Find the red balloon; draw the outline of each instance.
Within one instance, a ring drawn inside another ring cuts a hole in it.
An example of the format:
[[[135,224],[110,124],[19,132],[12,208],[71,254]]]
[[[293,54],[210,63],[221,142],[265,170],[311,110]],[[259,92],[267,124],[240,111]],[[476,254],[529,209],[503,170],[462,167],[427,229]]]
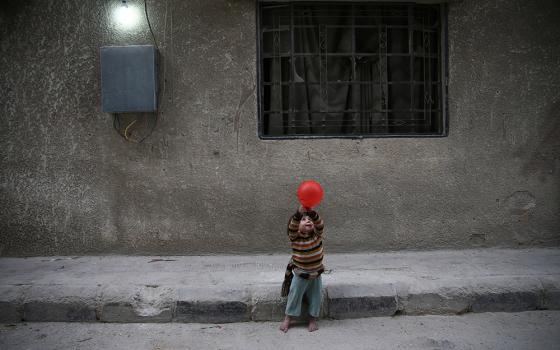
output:
[[[320,184],[313,180],[305,180],[300,183],[297,190],[297,196],[301,204],[305,207],[312,207],[319,203],[323,196],[323,190]]]

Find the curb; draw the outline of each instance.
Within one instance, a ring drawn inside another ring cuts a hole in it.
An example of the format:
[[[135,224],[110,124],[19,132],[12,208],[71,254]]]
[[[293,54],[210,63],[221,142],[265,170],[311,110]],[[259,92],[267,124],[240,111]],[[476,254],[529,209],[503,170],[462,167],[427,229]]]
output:
[[[135,285],[128,288],[109,286],[71,286],[53,285],[41,286],[29,285],[0,286],[0,323],[26,322],[109,322],[118,323],[141,322],[225,323],[255,321],[279,321],[283,318],[286,300],[279,295],[280,286],[268,284],[230,289],[226,291],[178,286]],[[321,317],[337,319],[401,315],[454,315],[469,312],[514,312],[534,310],[560,310],[560,275],[548,275],[540,277],[520,276],[507,277],[500,276],[471,279],[457,279],[418,281],[399,281],[394,283],[364,284],[348,284],[332,283],[324,287]],[[306,315],[306,303],[301,314]]]

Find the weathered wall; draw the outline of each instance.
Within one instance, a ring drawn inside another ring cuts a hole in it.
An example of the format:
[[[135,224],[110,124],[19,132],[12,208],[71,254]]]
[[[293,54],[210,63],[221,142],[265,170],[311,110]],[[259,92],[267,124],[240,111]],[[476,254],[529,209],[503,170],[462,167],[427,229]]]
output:
[[[143,144],[128,143],[113,130],[111,116],[100,111],[99,47],[103,45],[151,43],[151,38],[144,17],[135,31],[123,32],[112,22],[111,11],[120,1],[2,1],[0,29],[1,118],[0,131],[0,256],[72,254],[177,254],[255,252],[287,252],[285,226],[289,215],[296,209],[295,188],[304,177],[318,179],[326,190],[324,201],[318,208],[326,219],[327,252],[343,251],[486,246],[559,245],[560,241],[560,25],[560,1],[469,0],[452,4],[449,9],[450,133],[446,138],[341,139],[266,141],[257,137],[255,10],[254,0],[184,0],[148,1],[151,19],[163,60],[163,106],[156,130]]]

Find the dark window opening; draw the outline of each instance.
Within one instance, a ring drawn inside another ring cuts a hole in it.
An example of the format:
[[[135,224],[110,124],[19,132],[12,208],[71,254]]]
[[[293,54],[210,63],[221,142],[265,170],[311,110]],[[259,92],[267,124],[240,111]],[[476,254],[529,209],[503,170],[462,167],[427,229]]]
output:
[[[322,137],[442,136],[446,136],[446,21],[444,5],[423,5],[407,3],[398,4],[313,2],[309,3],[263,2],[259,4],[258,40],[259,54],[259,134],[265,138]]]

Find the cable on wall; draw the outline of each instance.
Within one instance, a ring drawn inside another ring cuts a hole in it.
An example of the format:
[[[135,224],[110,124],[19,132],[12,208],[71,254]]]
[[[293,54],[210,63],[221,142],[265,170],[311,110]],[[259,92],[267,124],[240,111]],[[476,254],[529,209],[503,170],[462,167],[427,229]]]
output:
[[[124,129],[124,134],[121,130],[121,119],[119,114],[117,113],[114,114],[113,127],[126,141],[134,143],[141,143],[148,137],[152,134],[156,126],[158,121],[159,113],[161,106],[157,106],[155,113],[155,119],[152,127],[148,134],[143,137],[139,140],[131,139],[131,130],[129,134],[129,129],[136,123],[141,119],[136,115],[134,120],[129,123]],[[148,11],[147,0],[144,0],[144,8],[145,18],[155,47],[159,54],[159,47],[149,18]],[[160,98],[161,91],[158,87],[158,94],[157,103],[162,102],[163,94]]]
[[[154,44],[155,45],[157,50],[159,51],[159,47],[158,47],[156,39],[154,33],[152,29],[151,23],[149,19],[148,11],[147,6],[147,0],[144,0],[144,4],[145,16],[150,32],[151,33]]]

